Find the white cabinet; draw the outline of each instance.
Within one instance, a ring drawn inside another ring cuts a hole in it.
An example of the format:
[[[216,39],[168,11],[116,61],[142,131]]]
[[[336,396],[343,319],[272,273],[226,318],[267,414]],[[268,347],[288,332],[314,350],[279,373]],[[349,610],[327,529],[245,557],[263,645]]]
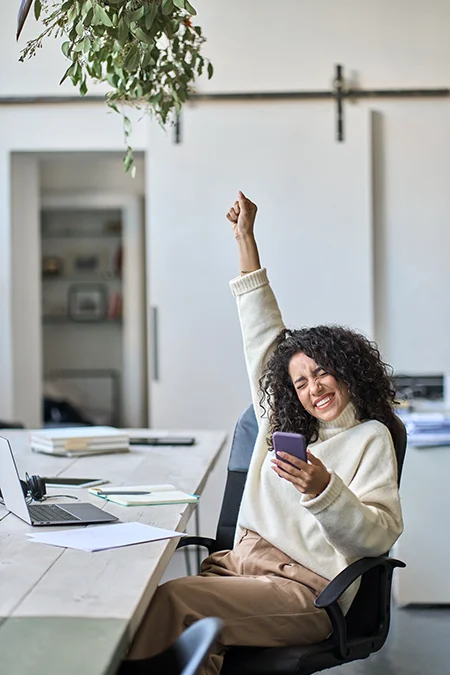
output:
[[[262,256],[288,325],[295,327],[333,322],[347,324],[373,335],[371,121],[369,112],[348,108],[346,141],[341,144],[334,140],[334,110],[320,103],[270,102],[249,104],[221,103],[186,106],[181,117],[181,144],[174,144],[172,134],[162,132],[155,124],[151,131],[147,165],[149,298],[158,311],[157,380],[153,379],[151,393],[151,421],[155,426],[176,427],[229,428],[249,401],[249,396],[235,304],[228,287],[228,280],[239,273],[236,245],[225,215],[240,188],[259,205],[256,230]],[[149,376],[155,378],[153,351]]]
[[[450,565],[450,529],[449,525],[450,503],[449,477],[450,473],[450,447],[419,448],[408,446],[406,452],[400,491],[404,522],[404,532],[394,547],[393,555],[406,563],[406,568],[398,571],[394,576],[394,593],[396,601],[399,605],[416,604],[450,604],[450,583],[448,572]]]

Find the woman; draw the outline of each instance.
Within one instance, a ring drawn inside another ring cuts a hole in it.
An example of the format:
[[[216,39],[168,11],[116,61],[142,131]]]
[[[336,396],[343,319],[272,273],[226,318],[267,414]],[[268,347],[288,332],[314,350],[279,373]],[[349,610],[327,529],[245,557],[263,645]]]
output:
[[[226,622],[216,650],[205,667],[205,675],[219,674],[225,649],[230,645],[277,646],[311,644],[325,639],[332,628],[325,612],[314,607],[314,600],[332,578],[357,558],[385,554],[403,530],[398,491],[396,457],[388,427],[393,418],[394,390],[377,348],[360,334],[340,327],[321,326],[297,331],[286,330],[265,272],[261,267],[253,229],[257,207],[240,192],[228,215],[238,245],[241,275],[230,283],[237,300],[252,395],[259,428],[240,509],[234,549],[213,554],[204,561],[200,575],[170,581],[158,588],[129,655],[131,659],[147,658],[165,649],[190,623],[206,616],[219,616]],[[276,458],[272,449],[272,433],[277,430],[304,433],[308,444],[308,463],[286,455]],[[347,612],[358,588],[353,584],[341,599],[343,611]]]

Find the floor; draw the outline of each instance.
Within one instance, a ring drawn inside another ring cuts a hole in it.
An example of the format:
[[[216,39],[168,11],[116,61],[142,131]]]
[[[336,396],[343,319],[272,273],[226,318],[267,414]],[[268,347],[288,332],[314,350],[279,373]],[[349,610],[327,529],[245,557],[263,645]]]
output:
[[[432,607],[417,606],[405,608],[393,608],[390,633],[384,647],[365,661],[360,661],[335,669],[336,674],[343,675],[450,675],[450,607]],[[186,575],[184,553],[180,551],[174,555],[162,581]],[[194,557],[191,553],[192,569],[195,570]]]
[[[394,608],[389,636],[383,648],[366,660],[353,663],[334,670],[341,675],[450,675],[450,607],[426,607],[416,606],[405,608]]]

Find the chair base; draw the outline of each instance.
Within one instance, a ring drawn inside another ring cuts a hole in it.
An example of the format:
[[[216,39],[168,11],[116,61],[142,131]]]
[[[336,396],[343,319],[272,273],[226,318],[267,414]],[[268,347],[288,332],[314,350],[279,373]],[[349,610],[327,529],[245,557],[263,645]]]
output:
[[[309,675],[327,669],[339,666],[355,660],[354,657],[348,660],[338,658],[333,652],[333,641],[329,639],[315,645],[300,647],[296,646],[279,648],[233,647],[226,655],[221,675]],[[372,652],[368,652],[359,658],[367,658]]]

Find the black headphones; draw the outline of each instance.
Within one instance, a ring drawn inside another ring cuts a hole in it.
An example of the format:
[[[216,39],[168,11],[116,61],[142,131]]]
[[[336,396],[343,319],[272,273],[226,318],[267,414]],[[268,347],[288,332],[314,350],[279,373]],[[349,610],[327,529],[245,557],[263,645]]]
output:
[[[43,500],[46,494],[46,485],[44,480],[39,476],[35,475],[29,476],[27,472],[25,475],[25,480],[20,480],[21,487],[25,498],[31,498],[32,500],[41,501]],[[2,494],[0,490],[0,498],[2,498]]]

